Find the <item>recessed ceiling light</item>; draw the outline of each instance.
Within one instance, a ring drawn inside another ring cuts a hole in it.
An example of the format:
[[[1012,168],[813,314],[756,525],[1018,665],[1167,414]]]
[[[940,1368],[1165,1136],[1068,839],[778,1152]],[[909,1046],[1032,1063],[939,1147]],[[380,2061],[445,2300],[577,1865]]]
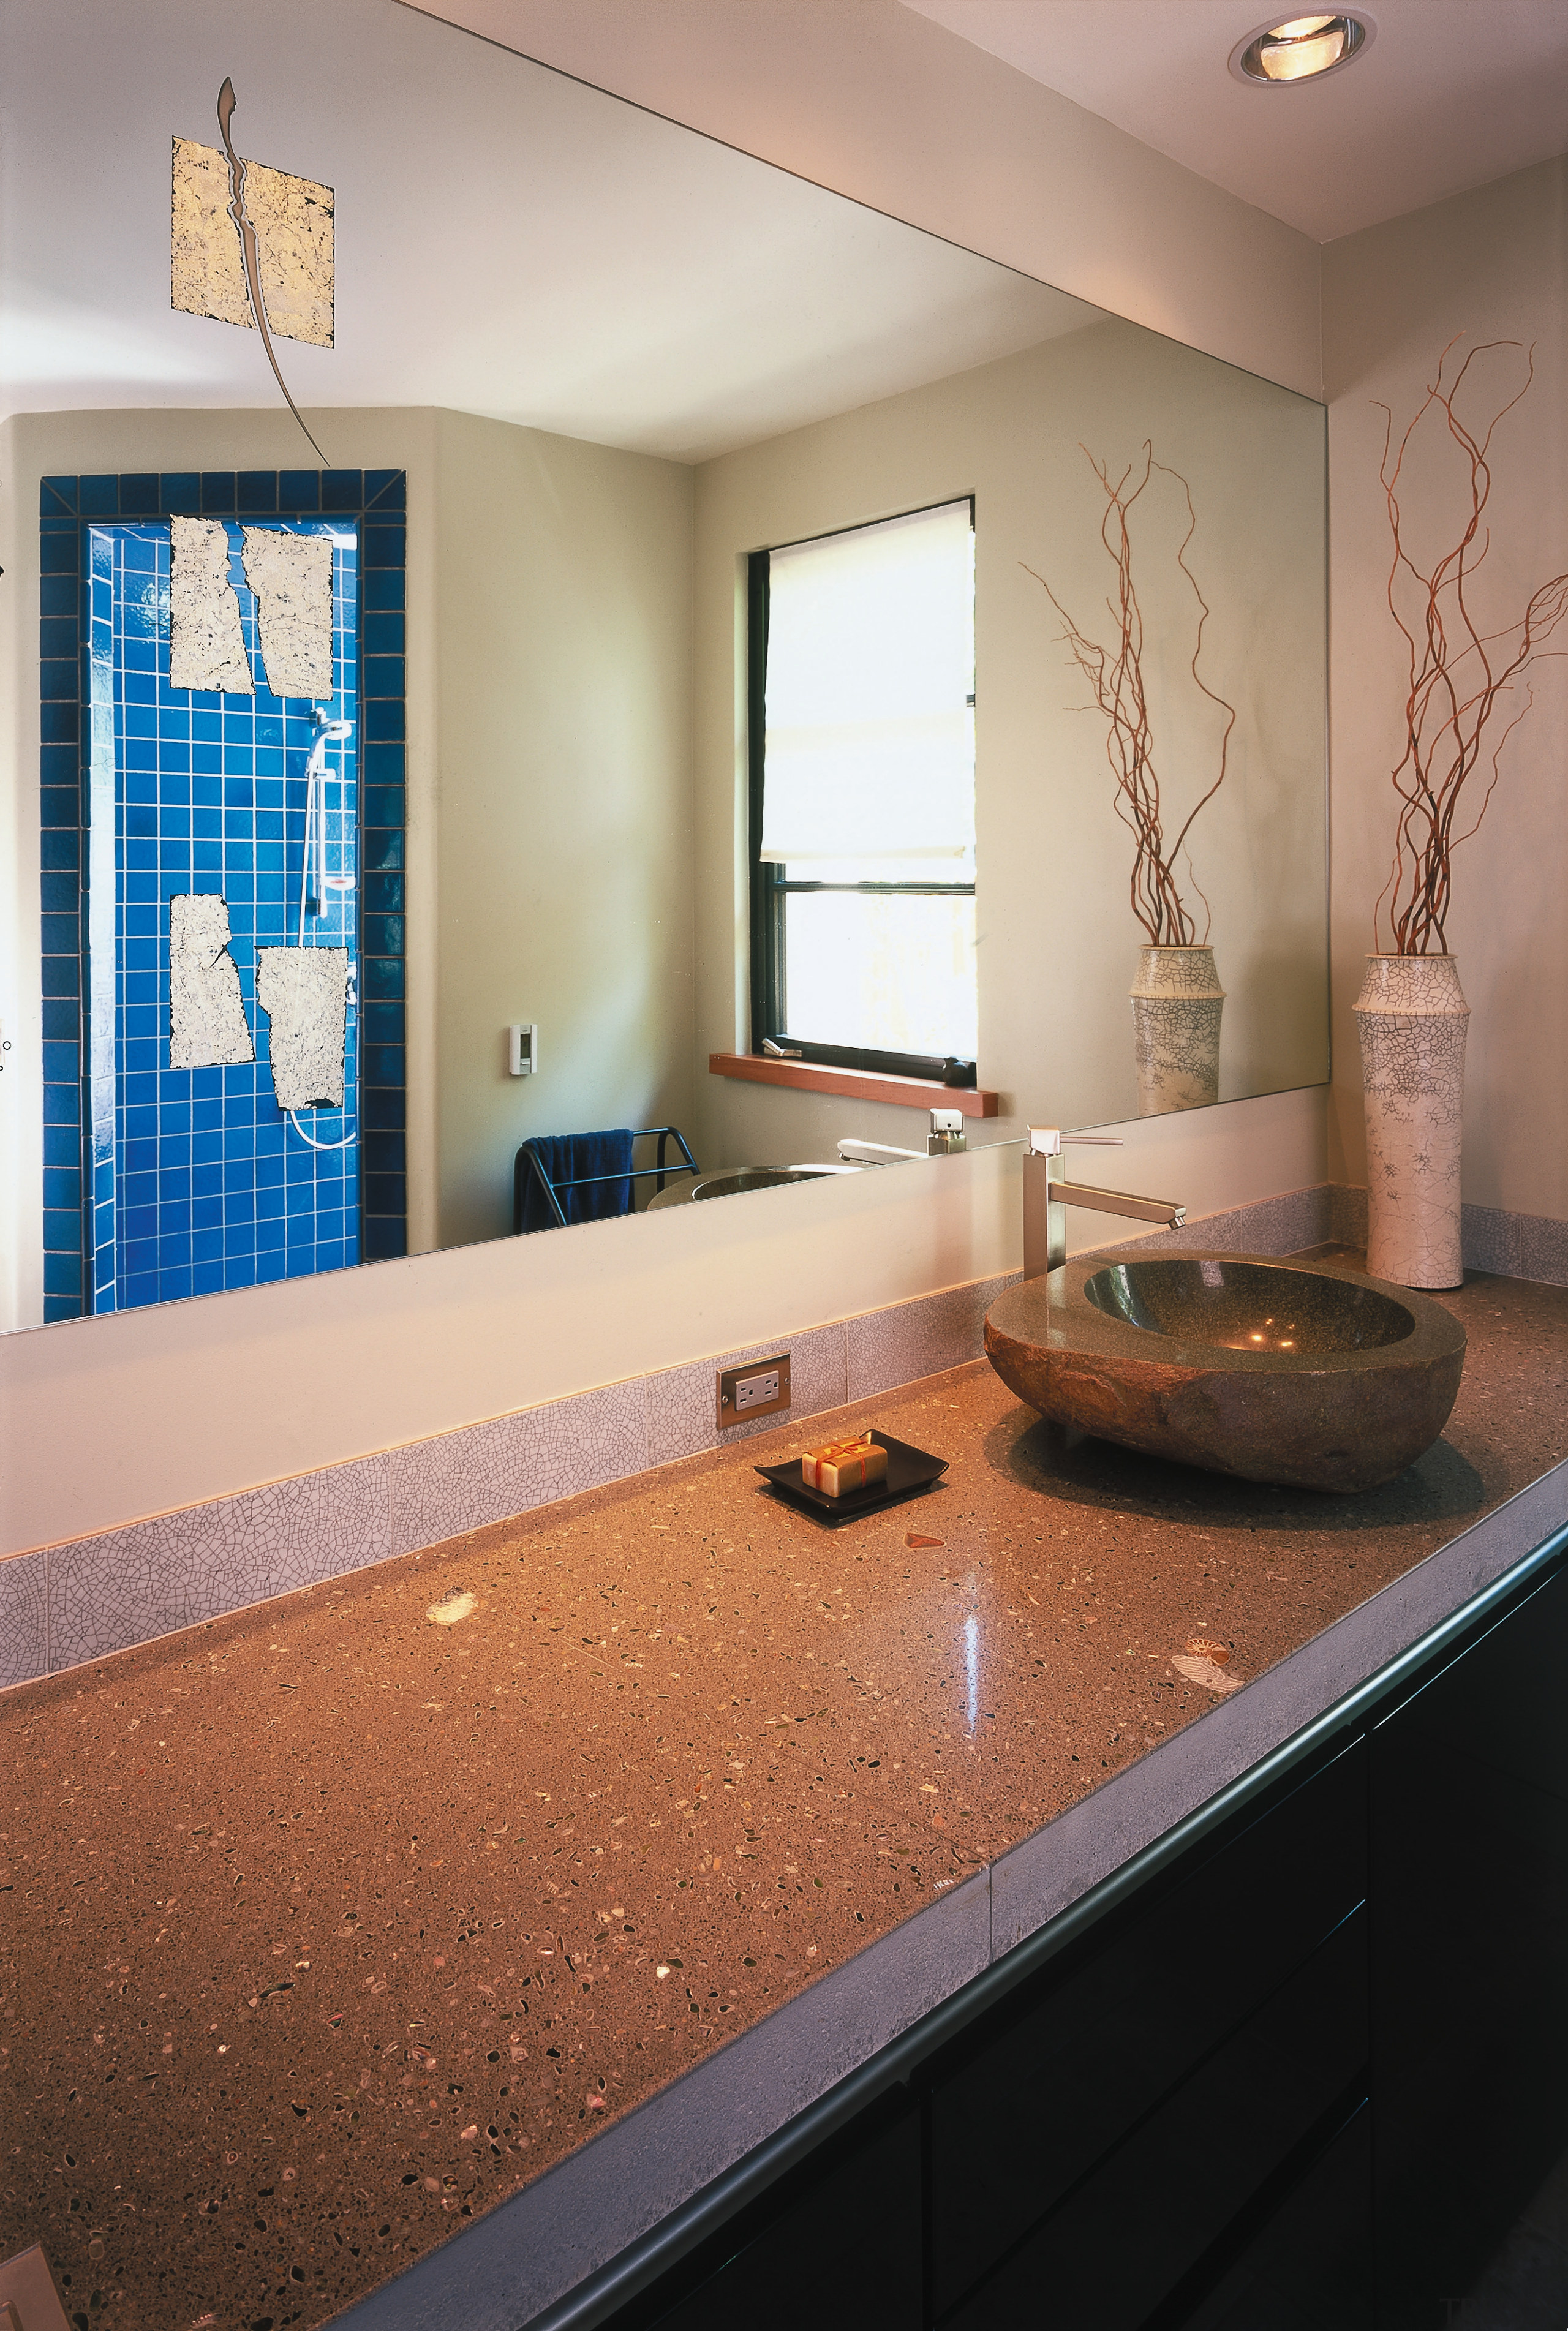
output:
[[[1373,19],[1359,10],[1303,15],[1269,23],[1258,28],[1235,45],[1229,60],[1232,77],[1256,85],[1280,86],[1322,77],[1351,62],[1369,46],[1377,30]]]

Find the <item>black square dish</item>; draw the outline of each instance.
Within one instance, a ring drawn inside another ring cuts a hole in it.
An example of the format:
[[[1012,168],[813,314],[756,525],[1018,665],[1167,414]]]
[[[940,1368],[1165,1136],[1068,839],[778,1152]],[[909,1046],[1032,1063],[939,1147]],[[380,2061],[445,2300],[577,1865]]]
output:
[[[883,1481],[832,1498],[803,1483],[800,1457],[782,1465],[755,1467],[774,1494],[792,1506],[830,1527],[852,1519],[866,1518],[880,1509],[925,1492],[946,1471],[948,1461],[875,1430],[870,1440],[889,1452],[888,1474]]]

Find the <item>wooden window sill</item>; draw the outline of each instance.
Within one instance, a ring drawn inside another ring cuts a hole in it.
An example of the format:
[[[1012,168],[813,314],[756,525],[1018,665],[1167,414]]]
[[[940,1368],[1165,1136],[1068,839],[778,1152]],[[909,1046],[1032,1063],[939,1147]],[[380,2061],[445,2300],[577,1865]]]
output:
[[[934,1080],[753,1055],[719,1052],[709,1055],[710,1074],[926,1110],[935,1108],[955,1108],[966,1118],[992,1118],[999,1114],[999,1095],[994,1089],[950,1088]]]

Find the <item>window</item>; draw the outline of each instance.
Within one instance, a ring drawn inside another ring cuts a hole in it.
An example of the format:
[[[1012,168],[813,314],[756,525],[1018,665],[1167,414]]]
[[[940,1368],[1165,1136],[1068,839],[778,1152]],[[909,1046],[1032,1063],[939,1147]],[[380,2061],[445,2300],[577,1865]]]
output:
[[[748,564],[752,891],[752,1047],[760,1051],[765,1039],[813,1061],[974,1083],[976,1050],[974,697],[974,504],[967,499],[754,555]]]

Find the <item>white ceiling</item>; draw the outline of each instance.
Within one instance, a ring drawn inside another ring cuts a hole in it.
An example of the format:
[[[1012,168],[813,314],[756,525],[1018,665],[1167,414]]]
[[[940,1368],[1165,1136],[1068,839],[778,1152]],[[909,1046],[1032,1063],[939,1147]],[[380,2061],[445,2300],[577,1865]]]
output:
[[[301,407],[443,405],[686,461],[702,460],[1081,328],[1098,309],[386,0],[0,0],[0,410],[271,404],[277,398],[256,333],[170,309],[170,140],[176,134],[216,146],[216,92],[233,75],[238,150],[257,161],[329,184],[337,193],[337,347],[278,343],[286,378]]]
[[[1231,47],[1266,21],[1256,0],[903,0],[905,4],[1241,198],[1324,243],[1482,184],[1568,148],[1568,6],[1563,0],[1371,0],[1377,36],[1357,62],[1316,83],[1263,88],[1240,85],[1227,71]]]

